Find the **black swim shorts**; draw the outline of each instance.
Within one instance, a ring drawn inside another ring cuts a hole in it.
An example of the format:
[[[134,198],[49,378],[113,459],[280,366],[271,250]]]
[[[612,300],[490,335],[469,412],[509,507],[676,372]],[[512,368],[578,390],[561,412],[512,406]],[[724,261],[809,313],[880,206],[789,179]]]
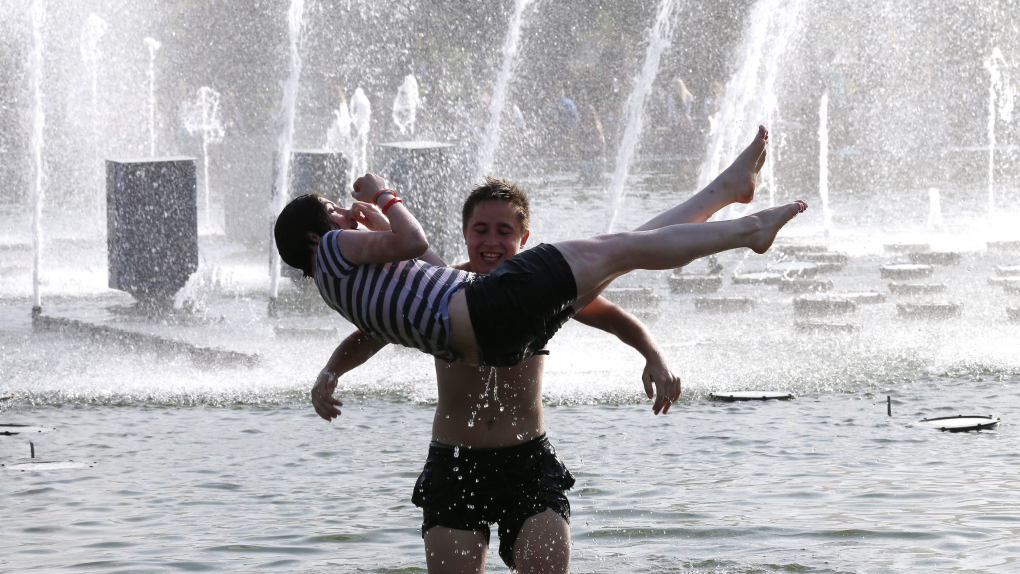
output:
[[[423,509],[422,535],[435,526],[483,532],[487,545],[490,538],[489,524],[498,522],[499,554],[508,567],[514,569],[513,546],[526,519],[551,508],[569,522],[570,506],[564,493],[576,483],[544,435],[512,447],[484,449],[457,448],[433,441],[424,468],[417,481],[412,499],[415,505]]]
[[[573,273],[560,252],[553,245],[541,244],[504,261],[488,275],[479,276],[465,287],[466,300],[479,354],[479,364],[489,366],[513,366],[525,362],[542,349],[560,327],[574,316],[575,312],[571,305],[577,299],[577,288]]]

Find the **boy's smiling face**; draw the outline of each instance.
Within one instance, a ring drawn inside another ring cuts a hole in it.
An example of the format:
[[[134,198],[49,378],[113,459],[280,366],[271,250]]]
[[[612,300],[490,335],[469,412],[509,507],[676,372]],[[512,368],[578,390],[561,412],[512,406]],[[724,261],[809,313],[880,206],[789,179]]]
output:
[[[512,205],[507,201],[493,199],[476,204],[466,227],[463,231],[468,251],[471,271],[475,273],[486,274],[492,271],[503,261],[517,254],[525,244],[530,234],[527,230],[522,233],[522,226]]]

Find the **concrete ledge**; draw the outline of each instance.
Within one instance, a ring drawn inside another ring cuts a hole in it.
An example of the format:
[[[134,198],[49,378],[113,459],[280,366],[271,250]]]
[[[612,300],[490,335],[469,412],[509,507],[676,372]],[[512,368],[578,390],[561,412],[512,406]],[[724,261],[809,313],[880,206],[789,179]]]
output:
[[[796,293],[825,292],[831,291],[834,285],[832,281],[809,279],[784,279],[779,285],[779,292]]]
[[[1020,252],[1020,240],[1015,240],[1011,241],[995,241],[987,242],[987,248],[989,251],[1002,252]]]
[[[996,275],[1002,277],[1020,277],[1020,266],[997,266],[993,269],[995,269]]]
[[[695,309],[700,312],[746,312],[751,310],[755,307],[756,299],[749,297],[699,297],[695,299]]]
[[[794,314],[808,316],[819,316],[841,314],[848,314],[856,312],[857,304],[852,300],[835,297],[800,297],[793,300]]]
[[[932,265],[912,264],[892,264],[879,267],[881,278],[900,281],[927,278],[932,276],[934,269]]]
[[[884,247],[885,251],[892,253],[912,253],[927,252],[931,250],[930,244],[920,243],[895,243],[891,244],[885,244]]]
[[[945,252],[931,251],[929,252],[916,252],[907,254],[912,264],[935,265],[959,265],[962,255],[958,252]]]
[[[900,295],[923,295],[940,294],[946,292],[946,284],[938,283],[907,283],[893,282],[889,284],[890,293]]]
[[[39,314],[33,314],[33,326],[36,330],[62,333],[68,335],[84,336],[95,342],[118,344],[131,348],[143,348],[158,352],[166,352],[190,355],[195,362],[219,365],[257,366],[261,361],[261,355],[243,353],[215,348],[198,346],[182,341],[167,338],[156,335],[136,332],[103,325],[98,325],[74,319],[46,316]]]
[[[1007,313],[1007,317],[1010,321],[1020,323],[1020,307],[1011,307],[1006,309]]]
[[[769,266],[768,271],[780,273],[786,278],[813,278],[819,271],[819,265],[813,262],[805,261],[792,260],[775,263]]]
[[[803,256],[805,254],[818,254],[828,252],[828,246],[823,244],[782,244],[780,245],[774,245],[773,249],[782,254],[789,255]]]
[[[734,273],[732,279],[732,283],[737,285],[748,284],[754,284],[777,285],[781,283],[784,279],[783,274],[774,272],[751,272],[742,274]]]
[[[835,294],[832,296],[850,300],[859,305],[877,304],[884,303],[886,300],[887,294],[880,292],[848,292]]]
[[[848,324],[830,323],[814,321],[795,321],[795,330],[806,333],[847,334],[856,332],[860,330],[860,325]]]
[[[897,310],[899,317],[907,319],[946,319],[958,317],[962,315],[962,304],[945,302],[941,303],[897,304]]]
[[[604,290],[601,295],[613,303],[622,307],[631,308],[643,308],[658,307],[660,300],[659,296],[653,294],[652,288],[636,287],[638,288],[609,288]]]
[[[668,282],[672,293],[695,293],[702,294],[713,293],[719,290],[722,284],[722,275],[709,275],[675,274],[668,277]]]

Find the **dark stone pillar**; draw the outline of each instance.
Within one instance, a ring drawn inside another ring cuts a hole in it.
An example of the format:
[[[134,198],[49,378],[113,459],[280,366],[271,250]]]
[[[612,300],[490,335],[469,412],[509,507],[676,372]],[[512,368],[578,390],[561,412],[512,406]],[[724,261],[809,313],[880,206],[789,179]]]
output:
[[[108,261],[109,265],[109,287],[127,292],[143,302],[165,304],[181,289],[198,266],[196,162],[191,157],[136,160],[107,160]]]
[[[294,150],[291,154],[288,201],[302,195],[315,193],[323,196],[342,207],[350,203],[350,191],[347,187],[348,160],[342,153],[325,150]],[[304,276],[302,271],[281,262],[281,276],[297,278]]]
[[[421,224],[428,238],[432,250],[451,263],[463,250],[463,241],[461,233],[461,204],[468,191],[467,186],[468,180],[456,154],[452,144],[423,141],[409,141],[380,144],[379,164],[378,171],[397,192],[406,206]]]

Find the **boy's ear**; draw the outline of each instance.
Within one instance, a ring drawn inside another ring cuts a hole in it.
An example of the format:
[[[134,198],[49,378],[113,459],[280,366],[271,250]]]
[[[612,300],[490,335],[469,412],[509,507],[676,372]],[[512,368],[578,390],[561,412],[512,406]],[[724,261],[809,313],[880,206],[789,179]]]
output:
[[[521,237],[520,242],[520,247],[524,247],[530,235],[530,230],[526,231],[525,231]]]

